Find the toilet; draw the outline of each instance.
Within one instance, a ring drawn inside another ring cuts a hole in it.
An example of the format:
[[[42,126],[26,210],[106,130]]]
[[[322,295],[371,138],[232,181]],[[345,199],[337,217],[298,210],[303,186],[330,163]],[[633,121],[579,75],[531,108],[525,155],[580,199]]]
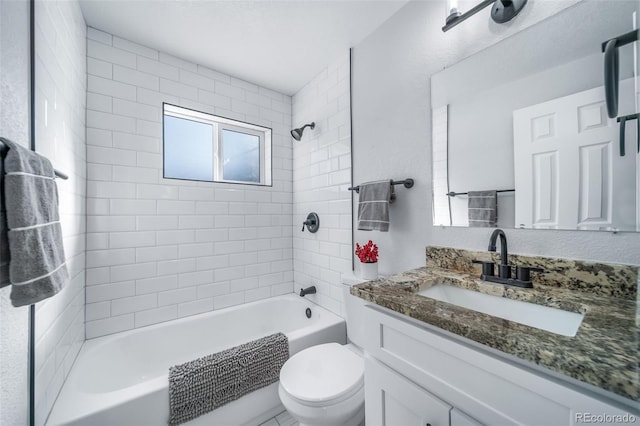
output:
[[[289,413],[303,426],[353,426],[364,425],[364,361],[361,348],[363,344],[363,300],[349,294],[350,286],[364,281],[351,277],[345,277],[343,281],[343,293],[345,304],[345,314],[347,322],[347,334],[351,343],[344,345],[336,343],[329,343],[313,346],[299,352],[286,361],[280,372],[279,396],[282,403]]]

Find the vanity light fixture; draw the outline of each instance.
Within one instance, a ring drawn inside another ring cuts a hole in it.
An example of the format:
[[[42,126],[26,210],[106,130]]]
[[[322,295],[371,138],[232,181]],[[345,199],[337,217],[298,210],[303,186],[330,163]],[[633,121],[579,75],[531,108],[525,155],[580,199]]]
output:
[[[458,8],[458,0],[446,0],[447,8],[447,14],[445,24],[441,30],[445,32],[457,25],[461,22],[474,15],[488,6],[493,4],[491,16],[495,23],[504,23],[509,21],[515,17],[522,9],[528,0],[484,0],[465,13],[461,13]]]

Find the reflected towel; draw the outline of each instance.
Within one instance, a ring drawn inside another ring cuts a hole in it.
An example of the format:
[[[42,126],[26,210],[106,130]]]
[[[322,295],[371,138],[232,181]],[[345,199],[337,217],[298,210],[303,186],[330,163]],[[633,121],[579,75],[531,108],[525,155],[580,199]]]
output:
[[[382,181],[370,182],[359,185],[358,223],[358,230],[378,230],[384,232],[388,232],[389,226],[389,204],[393,198],[393,186],[390,179]]]
[[[497,190],[493,190],[489,191],[468,191],[468,210],[469,226],[474,227],[495,227],[497,223]]]
[[[16,307],[35,303],[58,293],[68,280],[58,208],[58,196],[53,167],[48,159],[6,139],[0,138],[9,148],[4,163],[4,191],[8,236],[8,244],[10,256],[9,271],[11,286],[11,303]]]
[[[7,230],[4,188],[4,174],[3,159],[0,157],[0,289],[10,284],[9,275],[9,258],[10,260],[9,251]]]

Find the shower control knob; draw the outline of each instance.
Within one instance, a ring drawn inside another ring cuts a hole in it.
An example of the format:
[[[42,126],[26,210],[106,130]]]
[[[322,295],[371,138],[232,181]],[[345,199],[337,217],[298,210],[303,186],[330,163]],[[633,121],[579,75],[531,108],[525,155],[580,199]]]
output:
[[[314,233],[318,231],[319,227],[319,216],[314,212],[310,213],[309,213],[305,221],[303,222],[302,231],[304,231],[305,226],[306,226],[309,232]]]

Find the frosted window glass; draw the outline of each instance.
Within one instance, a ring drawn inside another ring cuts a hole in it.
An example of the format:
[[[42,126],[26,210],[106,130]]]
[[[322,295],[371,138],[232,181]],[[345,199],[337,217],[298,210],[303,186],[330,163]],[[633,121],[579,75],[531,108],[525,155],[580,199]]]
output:
[[[260,182],[260,138],[254,135],[228,130],[222,130],[223,135],[222,139],[223,143],[223,179],[228,180],[246,182]]]
[[[171,178],[212,181],[214,177],[213,172],[213,126],[205,123],[164,115],[164,177]]]

